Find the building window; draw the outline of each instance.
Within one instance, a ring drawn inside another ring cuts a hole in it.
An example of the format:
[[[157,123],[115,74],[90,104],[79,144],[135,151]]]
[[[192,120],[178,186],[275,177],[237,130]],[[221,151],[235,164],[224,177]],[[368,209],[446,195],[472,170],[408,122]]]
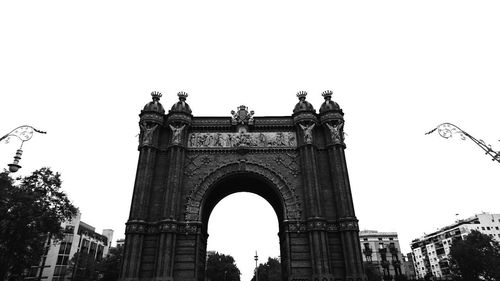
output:
[[[379,237],[378,240],[381,241],[382,241],[382,238]]]
[[[60,265],[67,265],[68,263],[69,256],[67,256],[59,255],[57,261],[57,263],[55,264]]]
[[[70,234],[74,233],[74,228],[76,228],[72,225],[67,225],[65,228],[64,232],[67,233],[72,233]]]
[[[485,227],[481,227],[482,230],[485,230]]]

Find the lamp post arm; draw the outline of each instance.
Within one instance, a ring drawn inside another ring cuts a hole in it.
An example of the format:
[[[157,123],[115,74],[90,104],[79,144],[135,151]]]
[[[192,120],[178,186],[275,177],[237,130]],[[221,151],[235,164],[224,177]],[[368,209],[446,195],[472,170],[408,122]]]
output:
[[[39,130],[31,126],[27,125],[23,125],[14,129],[7,134],[1,137],[0,140],[1,142],[5,139],[8,141],[9,138],[13,136],[19,138],[22,142],[30,140],[32,137],[34,132],[36,132],[42,134],[46,134],[46,132],[44,131]]]
[[[496,161],[500,163],[500,151],[494,151],[491,146],[487,144],[481,139],[477,139],[468,133],[457,126],[453,124],[449,123],[442,123],[432,130],[424,134],[428,135],[433,133],[437,130],[440,136],[447,139],[452,137],[455,134],[459,134],[462,140],[468,138],[474,142],[477,145],[484,151],[486,155],[492,156],[492,161]]]

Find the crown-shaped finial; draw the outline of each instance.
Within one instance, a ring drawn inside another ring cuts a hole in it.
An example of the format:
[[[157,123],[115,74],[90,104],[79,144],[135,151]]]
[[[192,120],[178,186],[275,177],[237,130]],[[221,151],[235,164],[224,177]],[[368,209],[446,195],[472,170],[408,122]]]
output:
[[[299,99],[305,98],[307,96],[307,92],[305,91],[300,91],[296,94]]]
[[[325,99],[330,98],[331,98],[331,97],[333,93],[331,90],[325,90],[322,94],[322,95]]]
[[[184,100],[188,97],[188,93],[181,91],[179,92],[177,93],[179,94],[177,94],[180,100]]]
[[[153,100],[159,100],[162,96],[161,92],[156,91],[152,91],[154,92],[151,92],[151,97],[152,95]]]

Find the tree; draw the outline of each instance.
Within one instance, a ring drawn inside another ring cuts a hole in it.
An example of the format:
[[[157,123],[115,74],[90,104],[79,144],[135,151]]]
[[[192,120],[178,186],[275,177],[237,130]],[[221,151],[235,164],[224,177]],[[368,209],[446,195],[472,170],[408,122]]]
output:
[[[466,281],[484,280],[488,280],[492,281],[496,280],[500,280],[500,247],[498,242],[494,240],[489,236],[478,231],[474,230],[462,240],[458,240],[454,241],[450,250],[451,259],[450,260],[451,269],[456,278]]]
[[[273,258],[269,257],[267,262],[263,264],[259,264],[258,269],[258,281],[280,281],[282,280],[281,271],[281,264],[278,258]],[[252,280],[253,281],[255,281],[255,274]]]
[[[121,268],[121,264],[123,256],[123,247],[121,246],[115,248],[111,248],[107,256],[101,261],[97,264],[96,268],[102,277],[99,281],[116,281],[119,276]]]
[[[54,173],[48,168],[42,168],[35,171],[29,176],[12,179],[6,171],[0,173],[0,280],[13,280],[20,279],[23,272],[29,265],[38,264],[44,251],[45,245],[48,240],[59,241],[63,236],[62,222],[71,218],[77,213],[77,209],[70,201],[66,195],[61,189],[61,179],[59,173]]]
[[[96,268],[97,264],[95,257],[86,252],[76,252],[71,259],[70,264],[66,273],[67,276],[72,276],[72,281],[89,281],[98,279],[98,273]]]
[[[233,257],[229,255],[220,254],[217,252],[208,256],[207,262],[206,273],[206,277],[211,281],[240,281],[240,271],[236,265]]]

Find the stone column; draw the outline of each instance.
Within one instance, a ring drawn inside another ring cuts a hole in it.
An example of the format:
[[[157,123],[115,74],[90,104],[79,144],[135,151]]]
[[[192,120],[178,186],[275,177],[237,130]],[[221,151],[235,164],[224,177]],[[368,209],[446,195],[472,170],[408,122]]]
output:
[[[333,277],[330,266],[328,250],[328,244],[326,228],[326,220],[323,215],[322,201],[323,199],[320,193],[319,175],[318,150],[316,143],[318,119],[316,113],[310,104],[305,101],[306,92],[299,92],[297,95],[300,101],[295,108],[293,116],[293,120],[297,130],[298,148],[300,157],[302,181],[303,186],[306,215],[306,222],[309,240],[312,270],[312,278],[321,280],[325,278],[328,280]]]
[[[158,150],[158,146],[159,132],[164,121],[163,109],[159,103],[160,93],[153,92],[153,102],[147,105],[143,111],[141,111],[139,124],[141,132],[139,138],[139,148],[140,153],[139,158],[130,213],[126,228],[126,237],[124,253],[124,257],[121,274],[121,280],[126,281],[134,281],[139,280],[141,267],[142,245],[147,228],[147,220],[149,200],[152,187],[152,183]]]
[[[171,202],[171,204],[163,204],[161,214],[162,219],[157,248],[157,262],[156,267],[155,280],[162,281],[169,281],[174,280],[174,267],[176,251],[176,245],[178,244],[177,233],[178,229],[186,229],[185,223],[180,216],[180,209],[182,205],[181,199],[183,172],[187,143],[189,128],[192,121],[191,111],[185,101],[187,94],[182,92],[178,94],[180,101],[174,105],[167,116],[167,129],[170,133],[168,135],[168,143],[166,156],[169,164],[168,169],[164,175],[166,188],[164,190],[163,198],[162,202]]]
[[[337,215],[338,229],[340,236],[342,248],[345,264],[346,280],[364,280],[364,275],[359,237],[358,221],[355,216],[344,151],[345,147],[343,135],[343,128],[344,122],[342,109],[337,107],[325,112],[320,113],[321,123],[324,133],[327,137],[326,139],[329,163],[331,186],[332,186]]]

